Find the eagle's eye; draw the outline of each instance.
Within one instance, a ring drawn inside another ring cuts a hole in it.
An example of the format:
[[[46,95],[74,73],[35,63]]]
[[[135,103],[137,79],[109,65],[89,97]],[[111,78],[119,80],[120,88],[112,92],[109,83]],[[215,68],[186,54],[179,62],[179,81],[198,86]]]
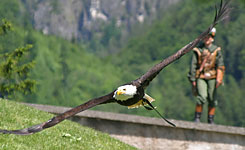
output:
[[[125,87],[123,90],[124,91],[126,91]]]

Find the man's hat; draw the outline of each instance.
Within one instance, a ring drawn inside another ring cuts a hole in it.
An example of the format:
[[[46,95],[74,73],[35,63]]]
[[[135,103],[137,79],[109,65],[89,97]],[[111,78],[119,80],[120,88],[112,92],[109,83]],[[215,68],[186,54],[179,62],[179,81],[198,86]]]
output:
[[[213,37],[215,37],[216,33],[216,28],[212,28],[212,29],[209,34],[210,35]]]

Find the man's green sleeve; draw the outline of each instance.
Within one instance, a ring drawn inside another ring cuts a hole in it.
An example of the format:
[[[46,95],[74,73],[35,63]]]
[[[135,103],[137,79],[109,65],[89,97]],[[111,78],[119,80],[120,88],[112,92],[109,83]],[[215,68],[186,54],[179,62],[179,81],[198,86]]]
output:
[[[193,53],[191,62],[190,71],[188,75],[188,77],[191,82],[196,81],[195,74],[196,76],[197,62],[197,54],[195,53]]]

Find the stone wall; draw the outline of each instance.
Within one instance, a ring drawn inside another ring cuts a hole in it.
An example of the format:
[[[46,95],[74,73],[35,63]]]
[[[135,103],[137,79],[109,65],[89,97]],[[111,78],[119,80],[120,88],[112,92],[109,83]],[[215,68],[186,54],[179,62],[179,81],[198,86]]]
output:
[[[118,139],[124,142],[140,149],[157,149],[184,150],[241,150],[245,150],[245,128],[219,125],[212,125],[204,123],[195,123],[191,122],[174,120],[169,120],[176,124],[176,128],[170,126],[161,119],[145,117],[133,115],[120,114],[87,110],[80,113],[71,118],[72,121],[76,121],[82,125],[90,127],[100,131],[105,132]],[[52,106],[32,104],[26,104],[38,109],[52,113],[57,114],[64,112],[71,108]]]

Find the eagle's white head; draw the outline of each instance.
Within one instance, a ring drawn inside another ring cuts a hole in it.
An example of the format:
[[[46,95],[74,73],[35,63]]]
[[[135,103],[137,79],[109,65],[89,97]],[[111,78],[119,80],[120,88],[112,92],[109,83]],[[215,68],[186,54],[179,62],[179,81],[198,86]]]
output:
[[[136,94],[137,90],[136,86],[132,85],[125,85],[118,87],[118,89],[114,92],[114,96],[113,97],[117,100],[122,100],[120,101],[126,100],[132,98],[134,98],[132,97]]]

